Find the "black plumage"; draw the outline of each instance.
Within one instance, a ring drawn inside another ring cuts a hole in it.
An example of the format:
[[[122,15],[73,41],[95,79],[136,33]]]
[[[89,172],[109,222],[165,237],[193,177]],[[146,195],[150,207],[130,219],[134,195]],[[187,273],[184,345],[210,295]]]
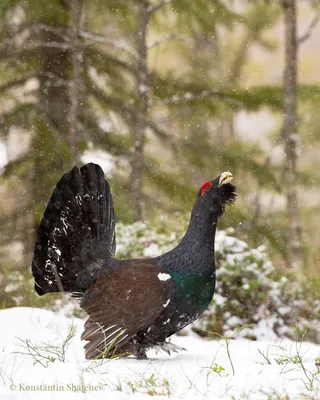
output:
[[[69,292],[80,301],[80,306],[89,314],[82,337],[85,341],[86,358],[107,357],[132,354],[145,359],[147,349],[157,345],[168,352],[179,348],[166,342],[167,338],[193,321],[207,308],[213,297],[215,286],[215,273],[214,242],[217,223],[223,213],[226,204],[232,204],[236,197],[235,187],[230,183],[232,176],[229,172],[222,174],[213,181],[204,183],[199,191],[192,211],[188,230],[179,245],[168,253],[152,259],[132,260],[119,260],[114,257],[116,245],[115,230],[115,216],[110,188],[100,167],[94,164],[88,164],[79,169],[75,167],[61,178],[52,195],[39,227],[32,265],[32,270],[35,281],[35,289],[39,295],[51,292],[63,291]]]

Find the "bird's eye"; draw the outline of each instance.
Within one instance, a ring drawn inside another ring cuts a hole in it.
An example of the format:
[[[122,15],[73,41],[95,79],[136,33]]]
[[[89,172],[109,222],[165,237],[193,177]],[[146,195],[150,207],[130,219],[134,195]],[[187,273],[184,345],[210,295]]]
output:
[[[202,195],[212,187],[212,183],[210,182],[207,182],[203,183],[203,184],[201,188],[201,195]]]

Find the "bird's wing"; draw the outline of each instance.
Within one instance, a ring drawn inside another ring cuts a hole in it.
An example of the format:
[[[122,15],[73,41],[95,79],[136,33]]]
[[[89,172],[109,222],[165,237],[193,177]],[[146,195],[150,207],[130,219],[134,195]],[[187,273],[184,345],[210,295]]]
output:
[[[110,357],[113,353],[126,343],[141,330],[152,324],[168,304],[170,296],[171,278],[161,267],[151,260],[145,260],[127,266],[121,267],[100,276],[84,295],[80,305],[88,314],[89,318],[85,324],[85,329],[81,338],[89,342],[85,345],[86,358]]]

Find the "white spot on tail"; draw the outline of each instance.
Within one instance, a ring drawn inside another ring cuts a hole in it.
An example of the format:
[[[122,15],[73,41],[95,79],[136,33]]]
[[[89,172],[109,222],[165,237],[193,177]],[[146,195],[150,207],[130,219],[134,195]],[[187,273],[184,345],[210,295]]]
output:
[[[61,256],[61,252],[59,248],[58,250],[58,246],[57,248],[53,243],[52,248],[56,253],[58,256]]]
[[[169,274],[165,273],[158,273],[158,275],[157,275],[159,280],[164,281],[168,281],[166,280],[171,279],[171,276]]]
[[[76,202],[77,203],[79,207],[82,207],[82,199],[80,194],[76,194],[75,198]]]

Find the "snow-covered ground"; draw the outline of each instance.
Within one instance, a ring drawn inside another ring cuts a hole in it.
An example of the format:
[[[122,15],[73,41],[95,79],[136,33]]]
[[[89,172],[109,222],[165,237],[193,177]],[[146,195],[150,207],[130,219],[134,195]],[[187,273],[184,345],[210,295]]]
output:
[[[191,399],[318,399],[320,395],[320,375],[314,362],[320,355],[320,347],[306,342],[296,343],[290,341],[274,342],[252,341],[237,339],[228,342],[224,340],[205,340],[195,336],[181,337],[175,336],[173,341],[187,350],[170,356],[165,353],[157,354],[152,351],[148,352],[149,360],[140,361],[130,358],[114,360],[92,361],[85,360],[80,335],[82,330],[83,320],[73,319],[43,309],[21,308],[15,308],[0,311],[0,399],[31,399],[90,398],[122,400],[131,395],[135,399],[147,399],[150,395],[156,398]],[[70,339],[64,356],[62,346],[73,323],[76,335]],[[39,354],[27,355],[35,351]]]

